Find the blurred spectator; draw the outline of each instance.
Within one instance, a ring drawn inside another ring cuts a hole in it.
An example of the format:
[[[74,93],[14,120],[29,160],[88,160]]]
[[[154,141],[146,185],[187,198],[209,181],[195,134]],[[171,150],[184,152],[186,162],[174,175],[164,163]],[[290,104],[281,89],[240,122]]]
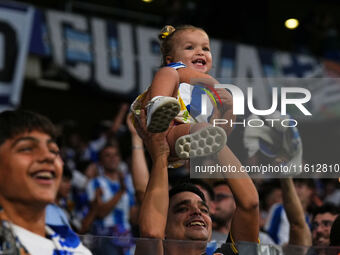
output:
[[[340,206],[340,183],[338,179],[332,179],[325,183],[325,190],[326,196],[324,200],[325,203],[331,203],[337,206]]]
[[[97,164],[89,161],[81,161],[78,165],[80,171],[73,169],[72,171],[71,190],[67,200],[65,201],[64,205],[68,208],[71,213],[71,217],[72,225],[78,233],[85,233],[88,231],[84,230],[82,221],[86,218],[89,211],[88,200],[86,192],[86,188],[90,180],[98,175],[98,171]]]
[[[215,197],[214,203],[215,205],[215,212],[212,216],[213,226],[212,236],[211,240],[221,241],[225,242],[227,238],[228,234],[230,230],[230,224],[234,213],[236,208],[236,205],[234,200],[233,195],[227,182],[225,181],[218,181],[213,184],[213,186]]]
[[[280,180],[280,181],[283,192],[283,203],[286,214],[288,219],[289,225],[289,239],[288,243],[291,245],[311,246],[312,242],[311,232],[308,223],[307,225],[308,220],[305,217],[305,211],[303,207],[303,199],[298,194],[299,190],[296,188],[297,184],[294,185],[292,178],[284,178]]]
[[[54,225],[69,225],[74,230],[78,233],[80,233],[82,229],[82,220],[88,211],[87,201],[84,196],[86,191],[77,188],[73,186],[73,182],[74,176],[71,170],[65,165],[64,167],[62,180],[58,191],[56,200],[54,204],[50,204],[47,206],[46,219],[46,223]]]
[[[79,127],[76,122],[72,120],[68,120],[63,122],[60,124],[62,132],[61,151],[61,155],[66,165],[71,169],[77,169],[79,163],[82,159],[82,156],[87,145],[83,139],[79,132]]]
[[[316,246],[328,246],[330,243],[330,233],[332,225],[336,218],[339,214],[339,208],[331,204],[324,204],[324,205],[315,209],[313,213],[312,227],[312,231],[313,245]]]
[[[315,184],[313,179],[303,179],[295,178],[294,181],[294,185],[298,196],[302,205],[303,209],[304,210],[306,214],[312,211],[315,206],[314,202],[315,192]],[[309,219],[306,221],[310,223]]]
[[[260,206],[261,206],[260,217],[260,226],[261,230],[264,227],[269,211],[274,204],[282,204],[282,192],[281,187],[278,180],[270,180],[262,183],[259,187]]]
[[[222,180],[216,182],[213,184],[214,188],[215,199],[214,201],[215,213],[212,213],[213,227],[212,235],[211,240],[218,243],[225,242],[228,235],[230,231],[230,224],[234,215],[236,209],[236,205],[228,183]],[[261,243],[266,244],[274,244],[274,242],[269,235],[261,231],[259,233],[259,239]]]
[[[333,223],[332,226],[330,233],[330,246],[336,246],[340,247],[340,216],[339,214]]]
[[[308,226],[309,218],[307,212],[307,208],[311,202],[313,191],[313,181],[306,179],[296,179],[295,188],[290,180],[281,180],[281,185],[285,187],[283,204],[279,203],[273,204],[270,209],[264,229],[276,243],[281,245],[287,243],[306,245],[310,242],[310,233]],[[257,165],[264,164],[273,166],[282,165],[292,165],[298,166],[302,165],[302,142],[298,131],[296,127],[292,127],[288,128],[281,125],[279,121],[270,124],[261,117],[252,114],[248,119],[256,119],[264,121],[264,125],[256,127],[252,126],[246,126],[244,134],[244,144],[248,151],[248,164],[253,165]],[[288,178],[290,175],[299,174],[294,172],[286,173],[282,172],[270,177],[277,178]],[[280,112],[276,111],[268,117],[279,120],[284,119]],[[274,198],[274,200],[281,201],[279,197]],[[289,239],[294,236],[295,238]]]
[[[72,202],[69,201],[70,197],[72,173],[66,166],[64,166],[63,173],[60,185],[58,190],[56,199],[55,203],[47,205],[46,212],[46,224],[55,225],[60,225],[58,226],[66,225],[70,226],[71,214],[72,207]],[[77,224],[77,227],[72,229],[79,229],[80,225],[81,224]]]
[[[117,145],[107,145],[100,151],[100,163],[104,170],[104,174],[93,179],[89,182],[87,189],[88,198],[92,202],[96,200],[99,189],[99,200],[96,204],[97,208],[97,216],[91,228],[91,233],[95,235],[102,236],[124,237],[129,238],[131,237],[131,226],[129,220],[135,216],[136,212],[134,196],[134,192],[128,189],[127,190],[126,179],[123,173],[120,172],[118,168],[120,161],[119,149]],[[96,251],[99,253],[108,254],[124,254],[130,246],[129,242],[120,242],[115,239],[111,241],[109,240],[96,247]]]
[[[280,245],[288,243],[289,239],[290,227],[289,218],[288,220],[285,208],[283,204],[274,204],[270,210],[268,216],[267,221],[263,229],[271,236],[275,243]],[[310,220],[307,212],[307,208],[310,204],[313,192],[313,186],[312,188],[313,181],[309,179],[296,179],[294,182],[297,195],[299,199],[303,209],[305,216],[306,223],[309,224]]]
[[[103,121],[101,122],[97,132],[95,140],[90,141],[88,146],[83,155],[83,160],[90,160],[94,162],[98,162],[99,158],[98,159],[99,153],[104,146],[109,143],[114,143],[114,142],[119,134],[119,132],[125,119],[125,116],[130,106],[126,103],[123,103],[120,108],[118,112],[115,116],[113,121]]]

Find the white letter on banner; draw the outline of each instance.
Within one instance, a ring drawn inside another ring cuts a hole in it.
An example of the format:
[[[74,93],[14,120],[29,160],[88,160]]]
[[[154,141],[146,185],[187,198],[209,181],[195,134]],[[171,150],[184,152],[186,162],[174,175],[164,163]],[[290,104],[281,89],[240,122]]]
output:
[[[0,20],[0,93],[4,92],[9,93],[12,88],[11,85],[15,77],[16,67],[18,61],[18,57],[21,44],[19,37],[18,39],[19,34],[16,33],[16,28],[8,21],[4,21]],[[2,85],[6,85],[3,88]]]
[[[22,84],[28,51],[30,37],[34,11],[33,7],[29,7],[18,10],[10,8],[2,7],[0,10],[0,31],[1,37],[0,56],[1,60],[0,77],[0,95],[9,99],[6,105],[0,105],[1,111],[10,106],[16,106],[20,103],[21,97]]]
[[[51,11],[47,11],[47,22],[49,29],[53,52],[53,57],[56,63],[67,68],[68,72],[72,74],[76,78],[82,81],[89,81],[91,68],[90,70],[89,64],[79,62],[73,66],[67,65],[65,61],[65,50],[67,47],[66,39],[64,36],[64,28],[65,24],[70,25],[73,29],[77,30],[81,33],[88,33],[88,28],[86,18],[79,15],[69,14],[70,13]],[[84,48],[83,45],[78,44],[79,50],[84,52]],[[90,47],[88,46],[87,52],[88,51],[90,55]],[[76,45],[73,45],[73,49],[75,49]]]
[[[263,79],[263,73],[262,75],[261,65],[257,49],[253,47],[242,45],[238,45],[236,48],[236,78],[235,82],[237,86],[241,88],[245,91],[247,87],[252,87],[255,89],[254,94],[254,98],[259,108],[263,109],[269,106],[269,99],[267,91],[267,87],[265,83],[265,79]],[[246,78],[250,76],[252,78]]]
[[[210,42],[210,48],[212,56],[212,58],[216,64],[221,55],[221,48],[222,44],[221,40],[211,39]],[[213,65],[211,71],[210,69],[209,74],[213,77],[220,77],[222,76],[217,76],[217,69],[218,69],[217,65]],[[232,76],[227,76],[230,77]]]
[[[5,69],[3,68],[7,65],[5,65],[5,54],[6,50],[5,48],[6,44],[5,42],[5,38],[4,33],[3,35],[0,31],[0,70]],[[1,27],[1,22],[0,25]]]
[[[117,37],[120,59],[120,75],[110,73],[110,62],[111,58],[108,46],[108,37],[106,31],[106,22],[101,19],[94,18],[92,21],[92,26],[95,57],[95,79],[96,81],[102,89],[113,92],[126,94],[131,92],[135,86],[135,68],[133,55],[132,32],[131,25],[126,23],[117,23],[118,39]]]
[[[152,52],[152,45],[153,41],[157,46],[159,43],[157,38],[158,30],[144,27],[137,27],[136,32],[137,36],[139,60],[139,71],[140,77],[139,82],[140,88],[140,92],[142,92],[151,84],[153,77],[155,73],[159,68],[161,64],[161,57],[159,53]]]
[[[293,104],[301,110],[304,115],[312,115],[302,104],[307,102],[311,99],[311,95],[310,91],[304,88],[292,87],[288,87],[290,88],[281,88],[281,96],[282,94],[281,103],[281,109],[282,115],[286,115],[286,105],[289,104]],[[305,95],[305,97],[304,98],[294,99],[287,99],[287,93],[301,93]]]

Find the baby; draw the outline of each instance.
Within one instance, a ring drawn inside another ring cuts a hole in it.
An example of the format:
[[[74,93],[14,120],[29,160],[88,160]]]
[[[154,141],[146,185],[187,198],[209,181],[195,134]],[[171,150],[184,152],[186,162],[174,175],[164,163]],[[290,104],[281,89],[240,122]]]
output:
[[[224,89],[210,89],[217,81],[207,74],[212,66],[209,37],[203,29],[188,25],[175,28],[171,26],[165,26],[161,31],[159,38],[161,42],[162,66],[156,74],[149,89],[139,96],[130,107],[134,114],[134,118],[138,118],[141,109],[146,109],[147,117],[147,127],[149,132],[163,132],[171,126],[167,138],[171,151],[170,156],[175,158],[186,159],[194,157],[208,156],[219,152],[226,144],[227,135],[231,132],[230,126],[222,128],[209,125],[208,122],[215,118],[221,118],[229,120],[235,118],[232,114],[232,96]],[[207,103],[207,114],[201,114],[201,108],[202,94],[208,94],[210,98]],[[211,95],[210,90],[214,91],[216,99]],[[215,107],[217,100],[220,104],[220,107]],[[191,84],[195,80],[195,84]]]

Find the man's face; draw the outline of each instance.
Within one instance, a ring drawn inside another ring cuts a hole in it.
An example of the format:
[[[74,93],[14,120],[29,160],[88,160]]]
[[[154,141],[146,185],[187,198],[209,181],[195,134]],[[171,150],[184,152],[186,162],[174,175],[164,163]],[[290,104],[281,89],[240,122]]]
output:
[[[172,42],[175,44],[172,54],[174,55],[171,57],[169,57],[168,63],[181,61],[182,62],[189,67],[190,67],[201,73],[208,73],[212,66],[212,58],[210,50],[210,44],[208,36],[204,31],[199,30],[195,29],[195,30],[188,29],[186,30],[178,32],[173,39],[176,42]]]
[[[52,140],[50,136],[39,131],[33,131],[20,134],[11,139],[6,140],[0,147],[0,202],[4,206],[9,203],[15,204],[16,203],[38,205],[54,202],[60,182],[62,173],[63,163],[59,155],[59,149],[56,143]]]
[[[205,203],[199,196],[194,193],[190,192],[180,192],[172,197],[170,200],[167,222],[166,231],[166,239],[183,240],[191,240],[208,241],[211,236],[212,226],[211,219],[209,215],[209,209]]]
[[[198,188],[199,188],[202,193],[203,193],[206,200],[206,202],[209,208],[210,215],[214,214],[215,210],[215,204],[213,200],[211,198],[207,190],[202,187],[201,186],[197,184],[198,185],[194,185]]]
[[[232,193],[230,189],[227,185],[219,185],[214,188],[215,198],[215,208],[214,219],[224,224],[228,223],[232,217],[236,208],[236,206]]]
[[[313,245],[318,246],[328,246],[330,241],[330,235],[331,227],[333,223],[337,216],[327,212],[328,213],[317,214],[314,218],[312,224],[312,231]]]
[[[108,171],[113,171],[117,170],[118,166],[120,162],[120,157],[118,149],[115,147],[106,147],[101,153],[101,164],[107,172]]]

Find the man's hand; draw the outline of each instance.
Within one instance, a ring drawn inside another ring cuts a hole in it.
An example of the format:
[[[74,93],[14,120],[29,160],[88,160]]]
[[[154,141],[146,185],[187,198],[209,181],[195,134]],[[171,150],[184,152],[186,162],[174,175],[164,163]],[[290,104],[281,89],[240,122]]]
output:
[[[226,89],[222,88],[217,88],[215,89],[221,100],[222,104],[221,106],[217,97],[216,99],[217,105],[216,107],[213,101],[212,104],[214,105],[214,109],[212,117],[210,118],[211,122],[215,119],[224,119],[228,121],[228,123],[221,126],[225,131],[228,136],[232,131],[231,121],[235,122],[236,118],[236,117],[233,113],[233,101],[232,96]]]
[[[126,121],[128,128],[132,136],[134,136],[138,135],[134,125],[132,119],[133,118],[132,113],[129,113],[127,116]]]
[[[136,129],[138,133],[142,138],[147,149],[148,150],[153,161],[155,161],[157,157],[164,156],[168,157],[170,153],[170,151],[168,143],[166,138],[168,131],[167,131],[160,133],[151,133],[147,131],[146,124],[146,116],[145,111],[143,108],[140,113],[140,116],[138,121],[136,124]]]

